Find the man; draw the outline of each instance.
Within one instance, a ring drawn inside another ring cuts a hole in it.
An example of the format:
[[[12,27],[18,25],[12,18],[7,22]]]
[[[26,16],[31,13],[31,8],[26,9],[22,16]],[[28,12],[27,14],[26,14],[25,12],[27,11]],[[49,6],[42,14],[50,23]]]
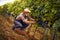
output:
[[[14,21],[14,25],[15,25],[13,28],[13,30],[17,33],[21,35],[26,35],[24,36],[28,37],[27,33],[23,30],[27,28],[26,27],[30,26],[28,25],[31,24],[35,23],[34,19],[33,19],[29,16],[30,10],[27,8],[25,8],[21,14],[20,12],[20,16],[19,14]]]

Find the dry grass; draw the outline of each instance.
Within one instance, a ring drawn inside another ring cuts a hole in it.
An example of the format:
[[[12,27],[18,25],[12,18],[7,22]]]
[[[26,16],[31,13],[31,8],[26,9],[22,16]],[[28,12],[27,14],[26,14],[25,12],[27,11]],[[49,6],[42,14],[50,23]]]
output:
[[[0,16],[0,40],[27,40],[27,38],[25,36],[19,35],[12,30],[11,29],[13,22],[8,18],[1,15]],[[29,30],[29,33],[27,35],[29,34],[32,39],[30,40],[39,40],[43,38],[43,40],[48,40],[46,39],[51,40],[53,40],[51,38],[50,29],[46,29],[49,30],[44,33],[45,30],[43,29],[45,28],[39,27],[36,29],[36,28],[33,24]],[[59,36],[60,38],[60,34],[58,34],[57,37],[58,40],[60,39]],[[46,34],[46,35],[43,34],[47,33]]]

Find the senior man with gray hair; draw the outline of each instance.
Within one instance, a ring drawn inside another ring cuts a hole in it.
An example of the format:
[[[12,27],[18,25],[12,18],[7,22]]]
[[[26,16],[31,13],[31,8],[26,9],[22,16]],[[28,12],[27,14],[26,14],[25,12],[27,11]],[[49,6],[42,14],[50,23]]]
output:
[[[23,30],[27,28],[25,27],[28,27],[30,23],[31,24],[36,23],[33,18],[30,17],[29,14],[31,11],[27,8],[25,8],[21,14],[20,12],[20,16],[19,14],[14,21],[14,25],[16,26],[12,27],[12,28],[14,31],[21,35],[24,35],[28,37],[27,33]]]

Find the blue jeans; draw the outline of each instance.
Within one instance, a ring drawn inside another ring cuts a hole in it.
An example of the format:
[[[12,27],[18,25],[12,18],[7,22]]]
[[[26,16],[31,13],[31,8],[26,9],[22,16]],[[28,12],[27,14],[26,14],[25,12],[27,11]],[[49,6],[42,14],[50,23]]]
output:
[[[14,20],[14,26],[12,27],[13,31],[15,28],[21,28],[19,29],[23,30],[29,25],[25,23],[21,20]]]

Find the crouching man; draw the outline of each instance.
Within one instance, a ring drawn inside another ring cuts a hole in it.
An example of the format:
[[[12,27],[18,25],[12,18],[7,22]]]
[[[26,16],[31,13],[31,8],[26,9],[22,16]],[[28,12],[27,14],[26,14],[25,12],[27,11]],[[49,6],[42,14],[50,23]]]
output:
[[[26,31],[23,30],[26,29],[29,25],[30,24],[37,23],[33,20],[35,19],[33,19],[29,16],[30,10],[27,8],[25,8],[21,14],[20,12],[20,16],[19,14],[14,21],[14,25],[16,25],[11,28],[17,33],[21,35],[23,35],[27,37],[28,37],[28,35]]]

